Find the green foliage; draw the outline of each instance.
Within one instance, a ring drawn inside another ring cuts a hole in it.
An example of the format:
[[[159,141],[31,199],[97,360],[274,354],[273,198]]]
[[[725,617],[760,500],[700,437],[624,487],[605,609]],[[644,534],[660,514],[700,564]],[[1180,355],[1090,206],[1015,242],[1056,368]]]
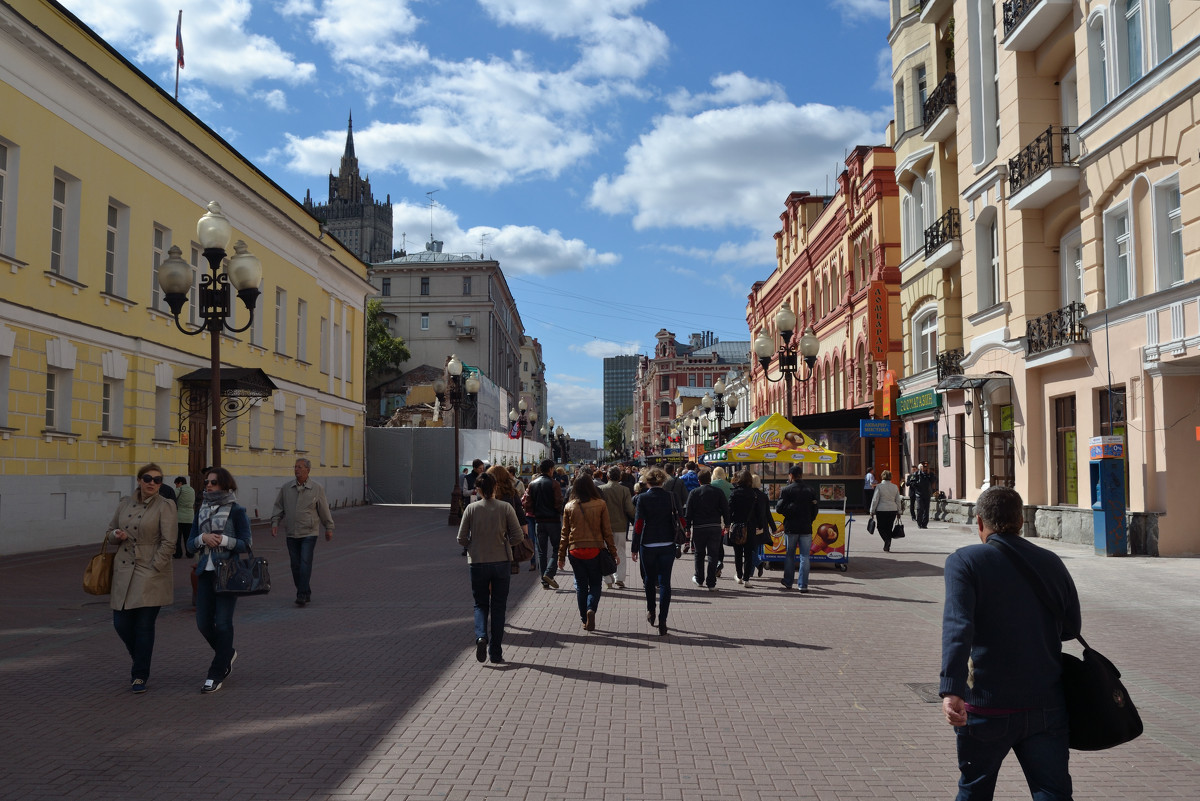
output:
[[[624,434],[624,429],[621,422],[627,415],[631,413],[631,409],[627,408],[616,411],[616,421],[606,424],[604,432],[604,439],[605,447],[611,454],[621,450],[625,447]]]
[[[382,303],[376,299],[368,300],[366,318],[367,351],[366,368],[368,382],[390,371],[399,369],[400,364],[410,358],[411,354],[402,338],[393,336],[381,318],[383,311]]]

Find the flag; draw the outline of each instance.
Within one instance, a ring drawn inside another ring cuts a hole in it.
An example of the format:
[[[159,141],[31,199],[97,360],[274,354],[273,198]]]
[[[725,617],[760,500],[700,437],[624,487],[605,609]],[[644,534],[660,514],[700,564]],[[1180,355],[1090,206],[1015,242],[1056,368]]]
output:
[[[182,68],[185,66],[184,57],[184,48],[182,40],[182,34],[181,30],[182,20],[182,10],[180,10],[178,17],[176,35],[177,63],[177,68]]]
[[[521,436],[521,421],[519,420],[513,423],[509,431],[509,439],[519,439]]]

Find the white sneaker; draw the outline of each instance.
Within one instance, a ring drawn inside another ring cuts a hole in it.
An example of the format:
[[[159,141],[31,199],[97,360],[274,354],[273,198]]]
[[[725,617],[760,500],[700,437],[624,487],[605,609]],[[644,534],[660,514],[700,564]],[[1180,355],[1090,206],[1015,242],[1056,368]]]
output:
[[[695,576],[693,576],[692,579],[692,583],[697,586],[702,586],[702,582]]]
[[[749,588],[751,582],[747,579],[748,580],[744,580],[743,585],[745,588]]]
[[[611,581],[607,581],[606,584],[607,589],[612,589],[615,583]]]

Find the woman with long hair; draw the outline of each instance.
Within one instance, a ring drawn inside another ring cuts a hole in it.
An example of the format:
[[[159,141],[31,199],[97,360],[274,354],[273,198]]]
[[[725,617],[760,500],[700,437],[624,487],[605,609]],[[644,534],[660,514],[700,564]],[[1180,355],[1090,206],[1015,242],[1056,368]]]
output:
[[[672,495],[661,487],[667,478],[665,472],[657,467],[648,470],[643,478],[648,487],[637,499],[631,559],[636,562],[640,560],[647,605],[647,620],[652,626],[657,623],[659,634],[664,636],[668,633],[667,618],[671,597],[671,575],[677,552],[674,541],[675,527]]]
[[[524,488],[519,479],[515,478],[509,470],[503,465],[494,465],[485,471],[496,479],[496,484],[493,495],[495,499],[508,503],[513,507],[522,530],[523,534],[528,534],[526,514],[521,502]],[[520,573],[520,563],[514,560],[510,566],[510,572],[515,575]]]
[[[210,467],[205,472],[204,490],[191,532],[189,549],[199,556],[195,571],[197,577],[196,608],[197,627],[214,652],[201,692],[207,694],[220,690],[229,674],[237,655],[234,645],[233,615],[236,607],[237,595],[216,592],[216,565],[213,559],[228,558],[235,554],[247,552],[253,546],[247,509],[237,503],[236,492],[237,484],[230,472],[223,467]]]
[[[142,466],[137,475],[137,488],[133,494],[121,499],[105,533],[119,544],[114,558],[110,603],[113,614],[113,625],[132,659],[130,690],[136,694],[145,693],[150,673],[156,619],[162,606],[173,601],[173,573],[171,560],[175,552],[178,527],[175,504],[159,494],[163,480],[163,471],[156,463]]]
[[[883,540],[885,552],[890,551],[893,528],[901,508],[901,502],[898,486],[891,481],[892,475],[891,470],[883,470],[880,475],[880,482],[876,485],[871,502],[869,512],[876,522],[877,532]]]
[[[490,657],[492,664],[504,664],[502,642],[511,577],[510,566],[512,545],[519,543],[523,535],[517,515],[511,504],[495,498],[496,478],[490,471],[478,477],[474,488],[482,498],[467,506],[463,513],[456,541],[467,550],[474,610],[476,657],[479,663]]]
[[[558,568],[563,570],[569,556],[575,579],[577,599],[582,626],[587,631],[594,631],[604,572],[601,566],[600,553],[601,548],[607,549],[618,564],[620,559],[611,530],[608,506],[588,472],[583,471],[574,481],[569,499],[564,510],[558,558]]]
[[[742,470],[736,475],[734,486],[729,500],[730,516],[729,540],[734,550],[734,560],[737,583],[749,587],[754,567],[755,530],[758,517],[758,498],[753,486],[753,477],[749,470]]]

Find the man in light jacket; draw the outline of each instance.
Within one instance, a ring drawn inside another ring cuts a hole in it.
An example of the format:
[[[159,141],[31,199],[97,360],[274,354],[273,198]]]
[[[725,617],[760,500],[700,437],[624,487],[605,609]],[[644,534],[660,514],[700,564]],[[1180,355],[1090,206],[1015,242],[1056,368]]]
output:
[[[271,532],[273,537],[278,535],[280,520],[284,523],[292,575],[297,592],[295,604],[302,607],[311,601],[311,591],[310,582],[314,550],[320,527],[324,528],[326,541],[332,540],[334,523],[323,487],[309,479],[312,464],[307,458],[296,459],[294,470],[295,480],[282,485],[275,500],[271,518]]]
[[[613,586],[624,589],[625,566],[626,560],[625,545],[628,529],[636,514],[630,491],[621,481],[622,475],[622,468],[613,466],[608,471],[609,482],[596,486],[608,508],[609,519],[614,541],[618,550],[619,559],[615,574],[604,578],[610,590]]]

